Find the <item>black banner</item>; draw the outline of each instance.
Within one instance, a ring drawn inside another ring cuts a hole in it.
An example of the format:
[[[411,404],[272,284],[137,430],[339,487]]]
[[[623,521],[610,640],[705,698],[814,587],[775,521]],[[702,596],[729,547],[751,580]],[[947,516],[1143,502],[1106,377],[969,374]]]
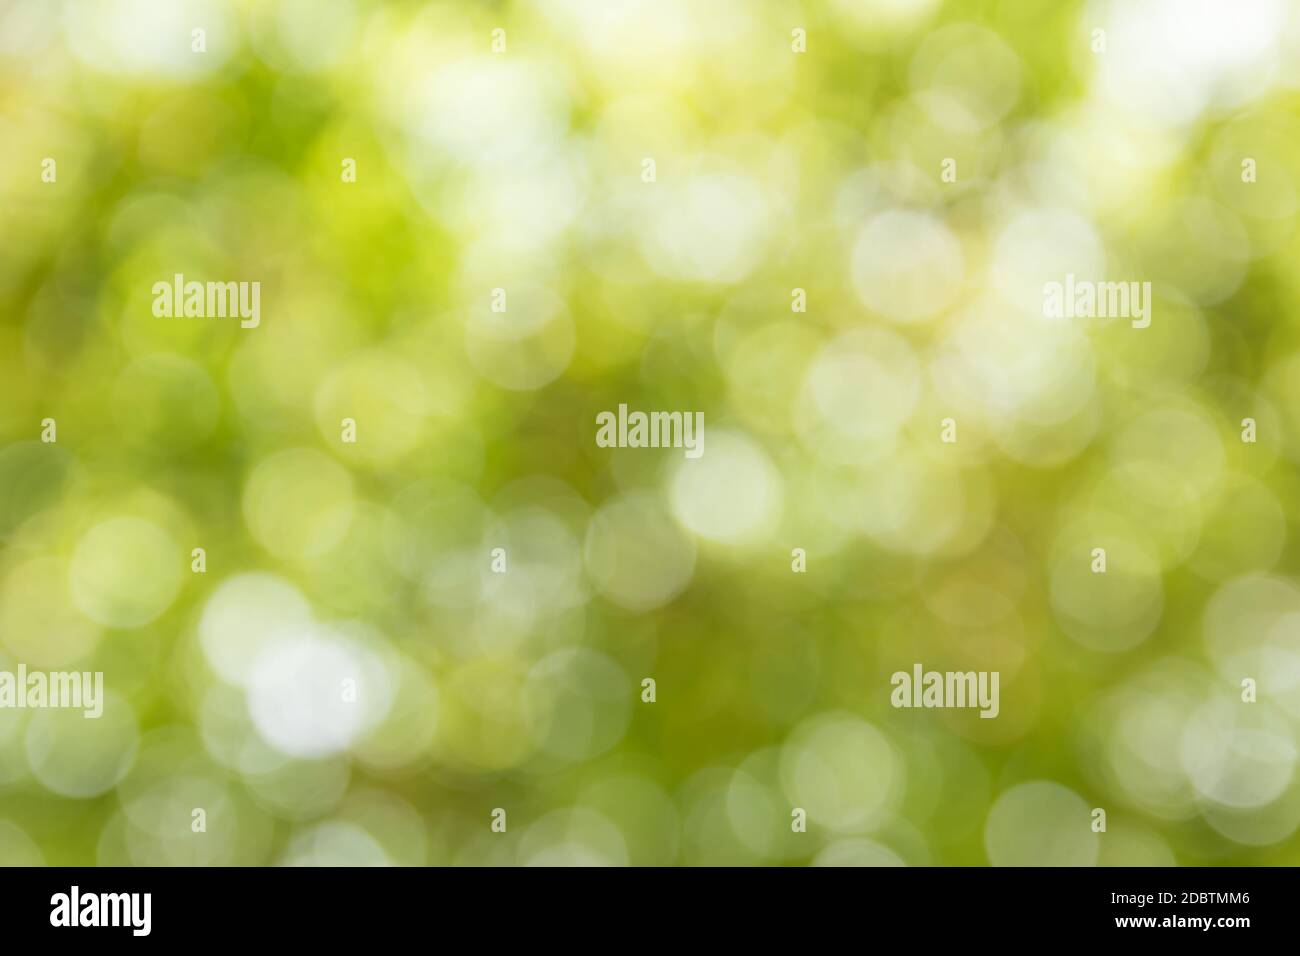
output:
[[[1079,870],[975,869],[806,870],[792,869],[553,871],[482,869],[331,869],[53,869],[3,872],[6,939],[49,941],[75,934],[82,943],[92,938],[120,943],[374,944],[377,938],[420,934],[432,944],[489,943],[524,932],[537,945],[581,940],[607,944],[679,931],[726,939],[763,939],[779,931],[829,941],[828,932],[883,938],[921,931],[927,943],[946,940],[1015,942],[1105,936],[1143,946],[1202,940],[1230,946],[1244,934],[1272,936],[1294,926],[1294,869],[1109,869]]]

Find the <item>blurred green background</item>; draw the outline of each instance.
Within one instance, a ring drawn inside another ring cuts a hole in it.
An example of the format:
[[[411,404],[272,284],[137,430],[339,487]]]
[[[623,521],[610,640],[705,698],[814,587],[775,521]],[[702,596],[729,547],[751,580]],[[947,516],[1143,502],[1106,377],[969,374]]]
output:
[[[1300,241],[1300,7],[1287,3],[632,0],[419,3],[352,0],[0,0],[0,667],[105,672],[105,715],[0,709],[0,862],[19,864],[1300,864],[1300,560],[1294,532],[1300,503]],[[1000,715],[890,707],[890,674],[924,668],[1001,672]],[[1153,284],[1152,321],[1043,318],[1043,285],[1068,275]],[[618,408],[705,413],[705,451],[597,448],[594,416]],[[196,281],[261,282],[261,322],[154,316],[151,288],[177,273]]]

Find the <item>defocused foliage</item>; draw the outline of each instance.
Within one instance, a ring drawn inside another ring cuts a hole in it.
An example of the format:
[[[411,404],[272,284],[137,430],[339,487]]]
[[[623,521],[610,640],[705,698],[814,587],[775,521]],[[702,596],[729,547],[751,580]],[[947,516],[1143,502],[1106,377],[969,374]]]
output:
[[[458,863],[1300,864],[1300,557],[1296,543],[1300,449],[1300,8],[1281,3],[868,0],[521,0],[511,3],[332,0],[0,0],[0,667],[104,671],[109,700],[98,722],[69,711],[0,710],[0,862],[66,864]],[[1001,672],[1001,714],[891,708],[890,674],[925,668]],[[619,407],[705,413],[705,454],[595,446],[595,414]],[[1043,286],[1066,278],[1152,283],[1151,321],[1044,318]],[[260,282],[262,321],[154,315],[152,286],[179,274],[199,282]],[[1091,808],[1107,810],[1107,833],[1092,833]],[[808,833],[791,832],[793,808],[807,810]]]

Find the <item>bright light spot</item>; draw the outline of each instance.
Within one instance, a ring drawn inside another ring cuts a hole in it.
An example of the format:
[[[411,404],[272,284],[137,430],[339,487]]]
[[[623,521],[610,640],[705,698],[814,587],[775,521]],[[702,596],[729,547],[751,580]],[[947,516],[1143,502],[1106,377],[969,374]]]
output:
[[[736,545],[755,542],[764,538],[780,518],[782,503],[782,478],[760,445],[741,432],[708,431],[703,454],[699,459],[685,459],[676,465],[671,480],[671,496],[673,511],[679,521],[697,535],[717,542]]]
[[[168,533],[154,523],[136,517],[119,517],[101,523],[86,533],[78,543],[70,569],[71,592],[76,606],[93,621],[106,627],[125,628],[138,627],[153,621],[171,605],[179,591],[188,555]]]
[[[98,796],[113,788],[126,774],[134,760],[139,736],[135,716],[128,701],[105,690],[101,717],[88,720],[80,708],[44,709],[35,711],[28,722],[25,739],[26,754],[33,776],[47,789],[63,797],[82,799]]]
[[[465,347],[475,371],[493,384],[515,391],[528,391],[538,389],[552,381],[566,370],[574,351],[576,336],[573,322],[566,307],[556,296],[542,288],[524,284],[501,286],[505,294],[505,311],[492,312],[488,288],[483,290],[483,301],[469,313],[465,334]]]
[[[986,851],[993,866],[1093,866],[1097,863],[1100,847],[1100,835],[1091,831],[1091,809],[1077,793],[1056,783],[1045,781],[1035,781],[1014,786],[1000,795],[989,812],[984,833]]]
[[[256,654],[278,641],[302,632],[312,619],[310,605],[299,591],[283,579],[267,574],[256,573],[239,575],[222,582],[205,604],[199,624],[199,637],[207,662],[221,678],[233,684],[244,685],[250,679]]]
[[[737,282],[756,267],[765,249],[769,228],[769,214],[762,187],[742,174],[698,172],[679,184],[669,179],[669,169],[656,173],[663,181],[645,185],[647,189],[656,189],[649,210],[649,221],[643,230],[642,253],[651,267],[661,276],[688,281],[715,282]]]
[[[336,635],[317,632],[281,641],[257,657],[248,684],[248,708],[254,725],[265,740],[286,755],[303,758],[317,758],[344,751],[386,715],[392,699],[387,669],[365,647]]]
[[[243,498],[244,518],[253,537],[275,556],[286,558],[315,557],[328,552],[340,543],[351,524],[353,508],[352,477],[344,467],[322,453],[309,449],[290,449],[264,458],[254,469],[245,486]]]
[[[99,629],[79,614],[69,601],[69,571],[67,563],[54,558],[34,558],[11,568],[0,587],[0,639],[8,651],[31,667],[57,667],[78,661],[94,649],[100,638]]]
[[[870,327],[845,333],[826,346],[809,366],[795,411],[797,432],[804,445],[821,459],[844,463],[858,463],[882,459],[894,452],[900,430],[909,417],[921,393],[920,365],[907,341],[886,329]]]
[[[870,220],[860,232],[851,252],[851,264],[854,286],[860,299],[872,310],[893,321],[910,322],[931,318],[951,305],[960,291],[964,273],[964,259],[961,244],[943,222],[926,214],[901,210],[889,210]]]
[[[695,566],[696,552],[694,543],[680,532],[673,518],[655,497],[645,494],[634,494],[619,497],[607,503],[594,515],[589,524],[584,553],[588,573],[604,596],[619,606],[635,611],[644,612],[668,603],[689,583]]]
[[[784,791],[792,806],[801,806],[818,825],[839,832],[868,832],[879,825],[903,784],[904,770],[887,738],[872,725],[848,713],[828,713],[807,720],[794,729],[781,750],[780,775]]]

